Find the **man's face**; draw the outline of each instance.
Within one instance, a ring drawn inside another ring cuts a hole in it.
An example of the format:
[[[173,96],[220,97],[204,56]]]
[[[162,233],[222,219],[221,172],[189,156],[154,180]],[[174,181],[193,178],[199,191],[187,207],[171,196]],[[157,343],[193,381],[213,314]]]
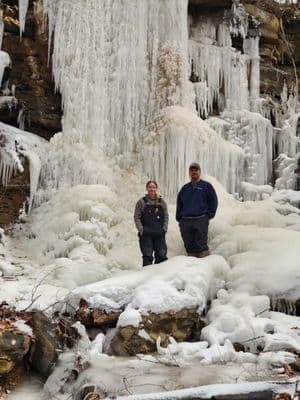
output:
[[[189,170],[189,174],[192,181],[198,181],[200,178],[201,174],[201,170],[200,170],[196,168],[192,168]]]

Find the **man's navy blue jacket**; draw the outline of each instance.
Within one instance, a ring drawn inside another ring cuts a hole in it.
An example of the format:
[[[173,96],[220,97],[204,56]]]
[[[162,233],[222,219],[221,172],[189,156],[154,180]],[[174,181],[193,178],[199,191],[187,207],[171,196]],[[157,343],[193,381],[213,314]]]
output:
[[[196,183],[189,182],[183,186],[178,194],[177,201],[176,220],[179,221],[183,218],[191,218],[206,215],[211,219],[214,217],[218,206],[218,201],[216,193],[213,187],[208,181],[201,180]]]

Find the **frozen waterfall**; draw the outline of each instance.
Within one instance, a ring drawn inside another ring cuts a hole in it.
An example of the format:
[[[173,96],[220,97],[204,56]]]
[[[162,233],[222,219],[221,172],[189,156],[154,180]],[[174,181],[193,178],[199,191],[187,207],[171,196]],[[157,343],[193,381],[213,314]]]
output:
[[[195,20],[188,18],[187,0],[105,0],[100,8],[98,0],[91,0],[88,8],[79,0],[44,0],[44,10],[48,17],[50,35],[53,45],[53,70],[57,89],[62,93],[64,111],[63,122],[63,132],[60,138],[53,140],[53,150],[48,163],[48,179],[50,169],[54,187],[84,183],[103,183],[103,177],[84,155],[90,151],[99,155],[99,159],[116,157],[121,167],[137,166],[141,163],[144,174],[161,182],[165,194],[171,199],[186,178],[186,168],[191,161],[198,160],[202,165],[205,172],[214,176],[232,193],[239,191],[240,181],[246,181],[261,185],[269,183],[272,175],[272,160],[274,149],[274,129],[263,108],[260,96],[260,75],[259,36],[248,35],[249,19],[243,6],[234,2],[231,19],[227,17],[220,23],[205,17]],[[239,36],[242,40],[242,49],[235,49],[232,44],[232,36]],[[67,154],[56,147],[80,149],[78,159],[70,149]],[[275,131],[283,149],[289,146]],[[295,136],[292,126],[290,134],[285,136]],[[206,124],[201,118],[207,118]]]

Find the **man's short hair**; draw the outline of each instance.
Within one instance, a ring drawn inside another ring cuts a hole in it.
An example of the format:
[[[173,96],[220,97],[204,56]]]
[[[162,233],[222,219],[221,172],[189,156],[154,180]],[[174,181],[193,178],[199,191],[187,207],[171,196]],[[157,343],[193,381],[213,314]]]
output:
[[[200,165],[198,163],[194,162],[191,164],[190,163],[189,170],[195,169],[200,170],[201,170]]]

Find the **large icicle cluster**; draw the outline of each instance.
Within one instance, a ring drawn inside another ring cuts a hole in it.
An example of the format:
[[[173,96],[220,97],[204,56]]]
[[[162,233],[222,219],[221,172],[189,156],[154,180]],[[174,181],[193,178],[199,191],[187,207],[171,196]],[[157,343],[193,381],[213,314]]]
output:
[[[187,35],[187,0],[127,0],[120,2],[109,0],[103,1],[100,8],[98,0],[91,0],[88,7],[80,0],[69,1],[53,0],[45,0],[44,9],[48,16],[50,33],[53,37],[54,50],[53,59],[53,68],[56,85],[62,93],[64,109],[63,126],[65,135],[69,135],[69,142],[80,141],[98,146],[110,155],[131,152],[139,141],[143,128],[161,105],[183,104],[187,78],[186,51]]]
[[[182,107],[176,106],[172,106],[164,109],[159,113],[147,132],[142,144],[143,148],[143,153],[144,170],[148,171],[149,175],[153,177],[159,181],[163,189],[165,195],[170,199],[174,199],[179,187],[187,178],[186,174],[191,160],[201,160],[201,168],[207,173],[214,176],[218,176],[219,181],[224,185],[229,192],[235,192],[238,187],[240,176],[240,172],[243,167],[244,152],[240,147],[225,140],[212,129],[206,122],[201,119],[194,113]]]
[[[248,88],[247,67],[249,59],[248,55],[242,54],[231,47],[231,39],[229,27],[226,23],[216,26],[208,20],[204,20],[191,29],[191,37],[189,41],[189,52],[191,72],[198,82],[195,85],[196,103],[200,116],[207,116],[213,109],[214,101],[218,104],[219,110],[240,108],[245,109],[249,109],[248,98]]]

